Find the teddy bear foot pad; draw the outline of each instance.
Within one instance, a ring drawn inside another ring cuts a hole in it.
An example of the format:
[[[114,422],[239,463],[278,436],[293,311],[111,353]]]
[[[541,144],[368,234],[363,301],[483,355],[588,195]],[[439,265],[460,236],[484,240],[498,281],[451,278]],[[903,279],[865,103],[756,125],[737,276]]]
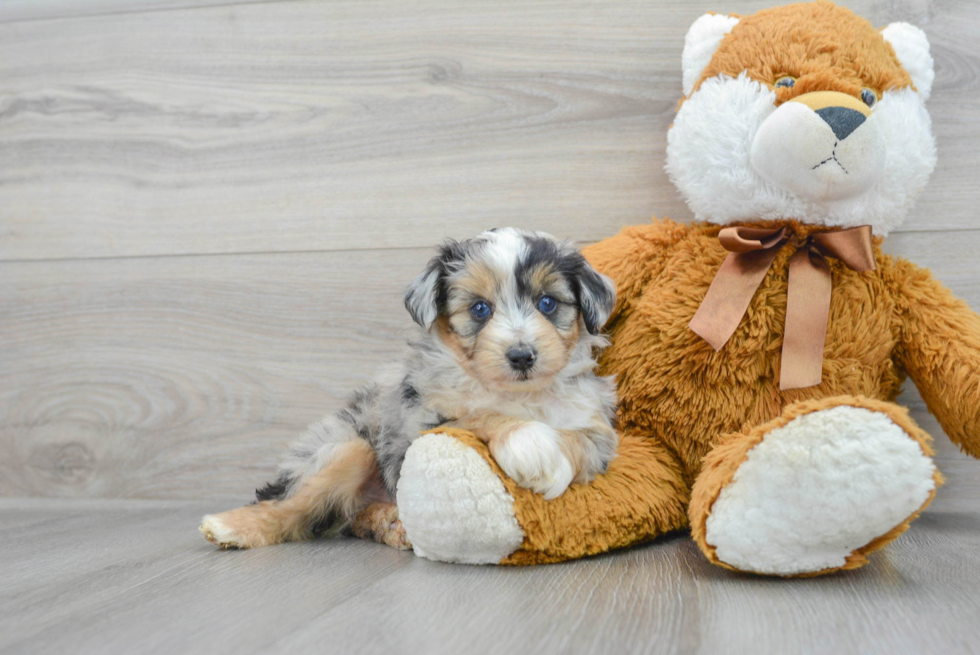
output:
[[[399,482],[397,503],[400,517],[416,555],[432,560],[475,564],[495,564],[520,547],[525,537],[514,513],[514,500],[488,463],[473,449],[447,434],[431,433],[422,436],[414,442],[406,455]]]
[[[879,405],[883,411],[845,404],[810,411],[776,423],[776,427],[760,435],[757,431],[743,438],[757,440],[721,487],[702,526],[709,558],[732,569],[772,575],[802,575],[860,566],[866,562],[865,555],[895,538],[931,499],[940,477],[930,457],[925,435],[912,424],[905,429],[895,421],[912,423],[898,406],[867,400],[860,404]],[[909,432],[922,436],[914,439]],[[716,472],[729,467],[715,467]]]

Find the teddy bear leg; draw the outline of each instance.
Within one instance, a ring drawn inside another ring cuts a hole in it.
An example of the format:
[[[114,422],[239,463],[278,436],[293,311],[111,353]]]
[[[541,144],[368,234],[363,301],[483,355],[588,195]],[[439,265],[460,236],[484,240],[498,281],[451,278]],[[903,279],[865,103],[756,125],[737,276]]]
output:
[[[417,438],[407,451],[398,482],[397,499],[399,515],[416,555],[432,560],[477,564],[497,563],[520,547],[525,536],[516,518],[513,499],[500,478],[477,449],[447,433],[429,433]]]
[[[911,421],[905,409],[892,403],[851,396],[843,396],[793,403],[779,417],[747,432],[728,436],[708,455],[693,488],[689,511],[693,537],[710,561],[731,569],[779,576],[808,575],[857,568],[868,562],[866,556],[898,537],[929,503],[943,479],[931,460],[930,437]]]
[[[492,564],[534,564],[563,561],[624,547],[688,525],[686,510],[691,494],[675,456],[651,438],[633,435],[622,435],[617,453],[606,472],[587,484],[572,484],[562,495],[552,500],[516,484],[501,471],[484,443],[466,431],[441,428],[439,432],[422,435],[409,447],[399,478],[397,497],[399,516],[417,556],[441,561]]]

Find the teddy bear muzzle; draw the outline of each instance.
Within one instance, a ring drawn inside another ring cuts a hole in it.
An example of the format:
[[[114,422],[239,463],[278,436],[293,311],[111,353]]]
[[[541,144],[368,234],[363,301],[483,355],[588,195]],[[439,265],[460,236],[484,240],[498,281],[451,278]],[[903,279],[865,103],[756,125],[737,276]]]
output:
[[[885,138],[870,108],[861,101],[849,95],[833,91],[817,91],[800,95],[782,104],[762,122],[752,142],[750,153],[750,165],[759,175],[769,182],[785,189],[804,200],[817,201],[835,200],[855,197],[871,188],[880,177],[885,168],[887,151]]]

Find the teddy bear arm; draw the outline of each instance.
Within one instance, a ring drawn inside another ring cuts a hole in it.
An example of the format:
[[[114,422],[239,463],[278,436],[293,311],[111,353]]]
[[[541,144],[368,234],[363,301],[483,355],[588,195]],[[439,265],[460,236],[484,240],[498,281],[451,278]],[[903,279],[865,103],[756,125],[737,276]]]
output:
[[[671,249],[688,231],[688,226],[665,219],[655,220],[649,224],[626,227],[616,235],[586,247],[581,252],[596,270],[614,280],[617,288],[616,306],[610,318],[610,322],[629,312],[633,301],[641,295],[651,280],[663,271]]]
[[[896,263],[896,302],[900,344],[897,354],[898,361],[915,383],[927,405],[951,440],[970,455],[980,458],[980,317],[927,271],[903,260]]]
[[[508,478],[481,439],[465,430],[441,427],[416,439],[407,452],[398,486],[397,501],[399,517],[416,554],[433,560],[488,564],[522,565],[564,561],[623,547],[686,527],[690,490],[678,458],[655,439],[637,434],[621,435],[617,452],[607,471],[587,484],[572,484],[562,495],[550,501]]]

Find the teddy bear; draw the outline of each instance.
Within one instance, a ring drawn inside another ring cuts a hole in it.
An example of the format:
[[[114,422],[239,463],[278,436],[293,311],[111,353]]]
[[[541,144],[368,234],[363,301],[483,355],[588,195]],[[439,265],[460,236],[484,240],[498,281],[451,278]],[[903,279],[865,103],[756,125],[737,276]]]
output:
[[[564,561],[638,543],[686,528],[709,561],[728,569],[777,576],[813,575],[861,567],[875,551],[899,536],[931,501],[943,479],[931,457],[930,438],[895,401],[905,377],[911,377],[947,435],[969,455],[980,457],[980,318],[924,269],[881,252],[882,238],[901,224],[935,166],[935,147],[925,106],[935,74],[926,36],[918,27],[898,22],[879,30],[847,9],[821,0],[760,11],[752,16],[709,14],[695,20],[686,36],[682,58],[684,96],[668,135],[666,170],[695,216],[689,224],[656,219],[584,249],[587,260],[617,283],[617,305],[606,327],[610,342],[599,363],[602,373],[617,376],[620,446],[606,474],[549,502],[507,479],[478,438],[461,430],[437,429],[418,438],[406,455],[397,495],[400,518],[417,555],[449,562],[524,564]]]

